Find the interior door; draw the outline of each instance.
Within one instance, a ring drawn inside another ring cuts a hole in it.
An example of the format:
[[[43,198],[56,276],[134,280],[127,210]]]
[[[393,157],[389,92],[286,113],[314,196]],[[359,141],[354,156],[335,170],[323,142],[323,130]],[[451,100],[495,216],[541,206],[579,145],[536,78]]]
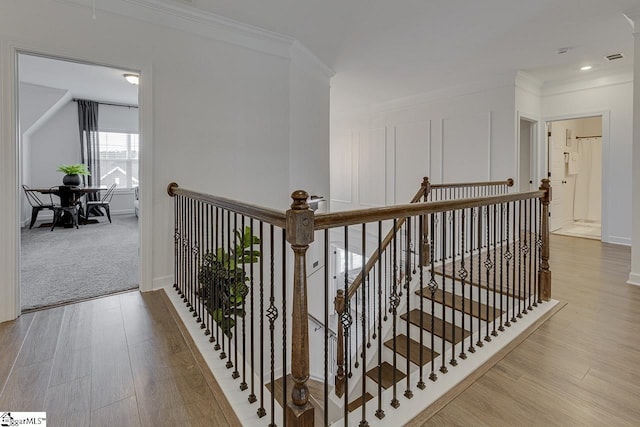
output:
[[[567,196],[566,191],[567,178],[566,173],[564,154],[566,150],[566,129],[558,123],[548,124],[549,151],[549,170],[551,174],[550,179],[553,190],[553,197],[549,207],[550,213],[550,231],[554,231],[571,222],[572,213],[570,209],[572,205],[565,200]]]

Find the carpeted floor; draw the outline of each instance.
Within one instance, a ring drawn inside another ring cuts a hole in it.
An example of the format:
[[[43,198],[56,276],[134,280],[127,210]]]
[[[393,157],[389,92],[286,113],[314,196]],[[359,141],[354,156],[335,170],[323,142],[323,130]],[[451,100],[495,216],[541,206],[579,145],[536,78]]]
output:
[[[40,228],[37,223],[33,229],[23,228],[21,232],[21,308],[24,310],[105,295],[138,287],[139,274],[138,239],[138,223],[135,215],[112,215],[113,224],[105,218],[100,218],[100,223],[95,224],[81,225],[79,229],[58,227],[52,231],[48,228]]]

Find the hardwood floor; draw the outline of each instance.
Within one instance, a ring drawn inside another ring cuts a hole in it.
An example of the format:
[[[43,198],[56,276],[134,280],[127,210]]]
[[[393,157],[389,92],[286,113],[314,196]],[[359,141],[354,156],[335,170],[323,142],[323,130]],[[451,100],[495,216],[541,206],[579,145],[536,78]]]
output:
[[[185,340],[161,292],[143,294],[132,292],[27,314],[15,321],[0,323],[0,409],[15,411],[46,411],[49,426],[109,426],[114,425],[145,426],[191,425],[220,426],[230,425],[218,403],[208,370],[201,372],[202,361],[192,352],[189,339]]]
[[[551,236],[552,297],[568,304],[476,382],[426,422],[410,425],[437,426],[582,426],[589,425],[636,426],[640,424],[640,359],[640,288],[626,284],[630,267],[630,247],[604,244],[597,241],[561,236]]]
[[[201,355],[193,352],[190,338],[185,338],[162,294],[133,292],[27,314],[14,321],[0,324],[0,408],[15,411],[46,411],[51,426],[70,425],[86,426],[117,425],[137,426],[199,425],[220,426],[237,424],[237,420],[226,416],[228,408],[209,372],[205,369]],[[414,420],[411,425],[438,426],[527,426],[638,425],[640,418],[640,287],[626,285],[630,264],[630,248],[588,240],[561,236],[551,236],[552,296],[568,304],[478,380],[427,421]]]

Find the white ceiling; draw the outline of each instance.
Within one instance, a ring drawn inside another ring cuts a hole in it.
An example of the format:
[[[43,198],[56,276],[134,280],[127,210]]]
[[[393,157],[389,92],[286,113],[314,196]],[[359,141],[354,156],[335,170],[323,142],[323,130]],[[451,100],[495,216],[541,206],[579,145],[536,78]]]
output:
[[[20,54],[18,66],[19,78],[21,82],[41,85],[70,91],[72,97],[74,98],[132,105],[138,105],[138,87],[127,82],[122,75],[128,71],[113,68],[54,59],[38,56]]]
[[[475,81],[484,81],[498,75],[514,75],[518,71],[525,70],[542,82],[580,77],[579,66],[593,63],[595,72],[604,73],[631,69],[633,40],[631,27],[622,13],[640,7],[640,0],[324,0],[174,0],[239,21],[296,38],[337,72],[332,81],[332,108],[342,110],[433,91]],[[613,53],[624,53],[625,59],[615,63],[607,63],[603,57]],[[556,49],[569,46],[569,52],[563,55],[556,54]]]
[[[298,39],[336,73],[331,82],[331,111],[342,111],[472,83],[486,81],[500,76],[514,78],[516,71],[525,71],[542,82],[557,81],[631,70],[633,46],[632,30],[623,13],[640,7],[640,0],[317,0],[163,0],[197,8]],[[132,104],[137,104],[137,88],[126,83],[122,77],[123,71],[68,62],[54,62],[44,58],[24,56],[19,68],[22,81],[70,90],[74,97]],[[626,58],[609,64],[603,56],[621,52]],[[592,64],[595,68],[588,73],[580,72],[579,66]],[[569,47],[567,54],[557,55],[556,49]]]

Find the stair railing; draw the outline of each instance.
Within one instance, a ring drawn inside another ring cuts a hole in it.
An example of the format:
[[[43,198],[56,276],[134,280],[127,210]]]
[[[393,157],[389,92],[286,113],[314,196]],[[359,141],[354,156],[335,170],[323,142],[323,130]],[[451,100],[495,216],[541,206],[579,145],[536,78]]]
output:
[[[436,380],[436,354],[440,351],[439,372],[446,372],[476,346],[485,342],[551,296],[548,243],[548,206],[552,195],[548,180],[544,180],[539,191],[401,205],[337,213],[315,214],[309,208],[305,191],[294,191],[291,209],[283,212],[180,188],[173,182],[167,190],[174,199],[175,289],[215,349],[250,404],[256,408],[253,422],[267,416],[267,425],[327,425],[342,417],[345,427],[357,418],[365,426],[371,411],[378,418],[384,418],[383,394],[393,409],[401,405],[397,391],[401,378],[406,379],[405,399],[413,397],[412,380],[420,390],[425,387],[423,368],[431,366],[429,379]],[[309,399],[309,339],[306,253],[318,231],[324,248],[325,270],[323,296],[311,302],[323,306],[326,326],[332,308],[327,291],[329,287],[328,254],[332,234],[343,234],[348,245],[349,227],[360,227],[361,253],[367,253],[371,233],[376,237],[376,264],[365,274],[368,263],[362,263],[362,284],[349,295],[352,284],[346,282],[337,297],[338,324],[336,389],[342,372],[344,379],[342,406],[330,398],[328,328],[325,328],[324,345],[314,346],[314,351],[324,349],[324,373],[323,392],[314,392],[314,402],[321,401],[324,407],[316,408]],[[394,236],[383,246],[383,221],[393,221]],[[367,351],[377,340],[377,368],[372,369]],[[382,361],[383,342],[388,335],[391,349],[391,362]],[[354,400],[349,400],[349,376],[361,387]],[[433,312],[436,299],[442,299],[442,320]],[[405,373],[398,370],[402,351],[407,356]],[[370,391],[378,395],[377,405],[367,407]],[[357,354],[351,344],[351,335],[362,341]],[[393,367],[391,378],[382,375],[384,363]],[[435,259],[436,246],[441,244],[442,260],[438,264]],[[431,305],[431,317],[424,315],[425,298]],[[376,378],[377,390],[367,386],[367,378]],[[456,302],[462,302],[462,315],[456,314]],[[430,323],[431,331],[424,332],[425,323]],[[419,297],[419,308],[416,312],[415,296]],[[402,325],[406,335],[398,339]],[[491,315],[493,322],[479,319]],[[443,336],[436,340],[438,326]],[[428,255],[423,240],[428,239]],[[359,362],[362,374],[356,376]],[[441,225],[436,236],[436,223]]]

